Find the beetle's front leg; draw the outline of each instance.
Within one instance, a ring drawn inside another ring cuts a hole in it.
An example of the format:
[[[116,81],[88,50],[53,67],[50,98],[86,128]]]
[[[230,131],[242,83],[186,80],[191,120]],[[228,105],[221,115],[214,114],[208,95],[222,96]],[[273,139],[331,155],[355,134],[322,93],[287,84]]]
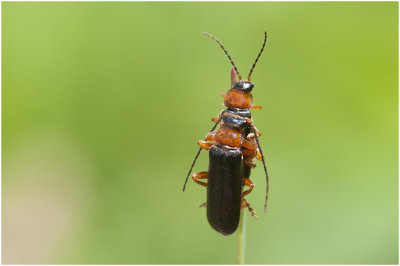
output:
[[[210,149],[213,144],[209,142],[203,140],[199,140],[201,141],[198,141],[198,145],[202,148],[208,150]]]
[[[202,140],[198,141],[198,145],[202,148],[208,150],[210,149],[213,144],[212,142],[214,142],[216,133],[214,130],[213,132],[209,132],[205,137],[205,140]]]

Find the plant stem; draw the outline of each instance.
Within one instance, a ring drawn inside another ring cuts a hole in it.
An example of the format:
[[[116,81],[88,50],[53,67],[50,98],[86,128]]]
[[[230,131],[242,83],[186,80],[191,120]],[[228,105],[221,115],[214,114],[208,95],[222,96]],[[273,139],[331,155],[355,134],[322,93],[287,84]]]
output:
[[[238,231],[237,236],[237,264],[242,265],[240,264],[244,264],[245,250],[245,218],[243,212],[244,208],[242,208],[241,211],[240,215],[240,219]]]

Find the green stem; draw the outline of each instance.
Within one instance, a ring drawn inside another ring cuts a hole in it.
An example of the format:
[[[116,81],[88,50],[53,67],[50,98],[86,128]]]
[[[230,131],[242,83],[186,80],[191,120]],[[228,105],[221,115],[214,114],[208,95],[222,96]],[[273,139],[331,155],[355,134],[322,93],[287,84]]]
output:
[[[239,265],[244,264],[245,250],[245,219],[243,214],[243,210],[244,210],[242,207],[240,215],[240,219],[238,231],[237,236],[237,262]]]

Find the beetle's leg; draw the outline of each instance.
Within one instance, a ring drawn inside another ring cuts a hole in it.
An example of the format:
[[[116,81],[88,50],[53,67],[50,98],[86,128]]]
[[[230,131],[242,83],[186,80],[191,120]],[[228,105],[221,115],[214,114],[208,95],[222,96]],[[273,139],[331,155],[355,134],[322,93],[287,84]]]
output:
[[[252,161],[254,161],[254,157],[247,157],[244,161],[244,163],[251,167],[251,168],[255,168],[256,166],[256,164]]]
[[[213,144],[213,143],[208,142],[203,140],[199,140],[201,141],[198,141],[198,145],[202,148],[208,150],[210,149]]]
[[[251,214],[255,219],[259,219],[258,218],[255,211],[254,210],[247,201],[243,198],[242,201],[242,206],[240,207],[245,208],[247,207]]]
[[[216,133],[215,131],[211,131],[213,132],[209,132],[205,137],[205,140],[202,140],[198,141],[198,145],[202,148],[207,150],[211,149],[210,148],[213,144],[214,143],[210,143],[214,141]]]
[[[261,133],[254,125],[253,123],[252,126],[253,129],[256,133],[258,137],[261,136]]]
[[[257,144],[255,138],[255,134],[253,132],[249,133],[246,137],[246,140],[252,143],[252,147],[253,146],[257,148]],[[257,136],[259,136],[262,134],[259,132],[257,132]]]
[[[257,147],[255,142],[244,140],[242,144],[242,152],[245,157],[246,155],[245,163],[253,168],[255,167],[255,164],[253,162],[253,161],[257,156]]]
[[[213,142],[215,139],[216,131],[212,131],[214,132],[210,132],[205,136],[205,140],[208,141]]]
[[[256,166],[253,162],[253,161],[257,156],[257,145],[254,139],[255,134],[254,133],[250,133],[250,135],[249,133],[244,141],[243,139],[242,146],[244,147],[242,150],[243,155],[247,157],[246,158],[244,161],[246,164],[253,168]]]
[[[192,178],[197,184],[207,187],[207,183],[197,180],[200,179],[208,179],[208,172],[198,172],[200,173],[196,173],[192,175]],[[208,206],[207,205],[207,203],[204,203],[200,205],[199,208],[204,207]]]
[[[254,140],[250,140],[244,139],[242,143],[242,146],[245,148],[256,151],[257,149],[257,145],[255,141]]]
[[[250,125],[253,130],[254,130],[258,137],[261,136],[261,132],[256,128],[252,122],[251,121]],[[254,139],[254,136],[250,136],[255,133],[249,133],[246,138],[247,139],[249,139],[249,137],[252,139]]]
[[[249,178],[242,178],[243,185],[249,187],[249,189],[243,192],[242,193],[242,197],[243,197],[249,194],[253,189],[255,185],[254,184]],[[207,174],[208,176],[208,173]]]
[[[193,181],[200,185],[207,187],[207,183],[197,180],[200,179],[208,179],[208,172],[197,172],[199,173],[194,173],[192,176]]]
[[[247,148],[247,150],[245,149],[242,151],[244,152],[243,154],[248,156],[251,157],[244,161],[246,163],[251,166],[252,162],[253,159],[255,158],[259,160],[262,160],[262,157],[257,147],[257,144],[255,140],[255,134],[253,133],[249,133],[246,137],[246,142],[244,141],[242,145],[243,145],[243,147]],[[257,132],[258,133],[257,136],[261,135],[261,133]],[[254,155],[253,157],[253,153],[254,151]]]
[[[253,168],[256,166],[253,162],[257,155],[256,151],[255,150],[247,149],[242,149],[242,153],[244,157],[244,163]]]
[[[262,161],[262,157],[259,151],[260,150],[257,150],[256,159]]]
[[[246,140],[250,141],[255,142],[254,138],[255,134],[251,132],[252,133],[250,133],[246,136]]]
[[[256,219],[257,219],[257,217],[256,213],[253,208],[251,208],[250,204],[245,200],[244,196],[249,194],[253,189],[254,187],[254,183],[248,178],[243,178],[242,181],[244,186],[248,186],[249,188],[249,189],[243,192],[242,195],[242,208],[243,208],[247,207],[249,210],[252,216]]]
[[[258,110],[262,109],[262,106],[252,104],[250,108],[253,109]]]

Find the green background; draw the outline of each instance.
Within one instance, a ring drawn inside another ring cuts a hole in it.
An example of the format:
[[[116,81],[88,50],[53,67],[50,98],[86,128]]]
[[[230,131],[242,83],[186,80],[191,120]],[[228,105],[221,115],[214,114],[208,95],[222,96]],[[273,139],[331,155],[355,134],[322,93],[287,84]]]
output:
[[[185,176],[198,148],[197,143],[213,125],[210,120],[224,108],[219,93],[228,90],[231,65],[217,44],[200,33],[205,30],[218,37],[231,54],[241,73],[247,74],[261,46],[264,31],[269,32],[267,46],[252,76],[254,104],[262,105],[264,109],[253,111],[254,123],[263,134],[260,139],[270,172],[270,200],[267,214],[263,213],[265,178],[260,162],[251,177],[257,187],[247,198],[258,213],[259,219],[255,221],[246,210],[246,264],[398,264],[398,2],[287,2],[229,3],[85,2],[53,3],[2,2],[2,263],[189,264],[236,264],[236,235],[224,236],[212,230],[206,219],[205,210],[197,207],[205,201],[206,190],[190,180],[184,194],[181,190]],[[207,153],[203,151],[194,171],[206,171],[208,162]]]

